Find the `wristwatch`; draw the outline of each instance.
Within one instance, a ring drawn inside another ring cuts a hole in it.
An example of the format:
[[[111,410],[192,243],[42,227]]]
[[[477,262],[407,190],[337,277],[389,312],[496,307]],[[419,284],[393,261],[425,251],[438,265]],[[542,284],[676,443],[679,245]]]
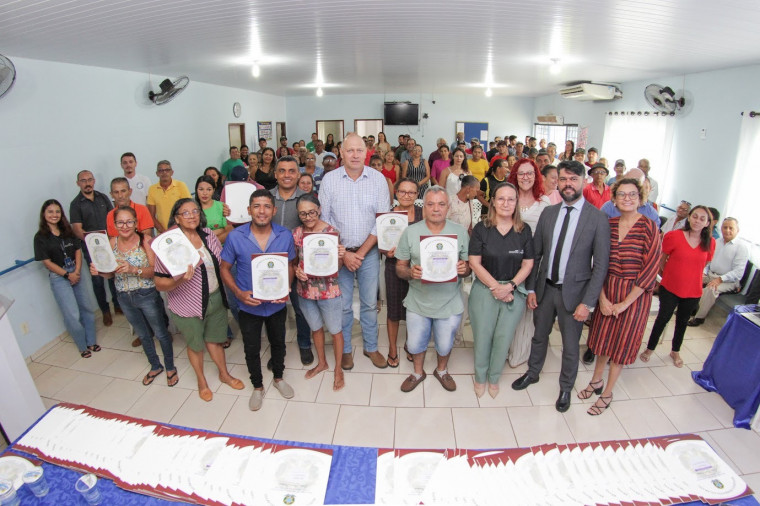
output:
[[[513,291],[516,290],[517,286],[516,283],[512,280],[510,280],[506,283],[511,285],[513,289]]]
[[[587,311],[591,312],[595,309],[594,308],[588,305],[584,304],[584,306],[587,310]]]
[[[138,268],[137,270],[137,274],[140,278],[142,276],[142,272],[143,272],[141,268]]]
[[[69,278],[69,274],[70,274],[69,272],[65,272],[65,275],[64,273],[63,277],[68,280]]]

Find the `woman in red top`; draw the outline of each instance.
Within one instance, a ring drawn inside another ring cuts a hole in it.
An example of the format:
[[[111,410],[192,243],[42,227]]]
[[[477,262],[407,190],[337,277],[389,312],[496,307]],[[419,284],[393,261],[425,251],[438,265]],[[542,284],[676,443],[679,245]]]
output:
[[[647,362],[655,348],[665,327],[676,310],[676,321],[670,356],[676,367],[682,367],[683,362],[679,354],[689,316],[697,308],[702,292],[702,274],[707,263],[712,259],[715,247],[715,241],[711,236],[709,224],[711,219],[709,210],[703,205],[693,207],[683,230],[675,230],[665,234],[662,244],[662,265],[664,265],[659,295],[660,305],[659,311],[651,332],[647,348],[640,357],[643,362]]]

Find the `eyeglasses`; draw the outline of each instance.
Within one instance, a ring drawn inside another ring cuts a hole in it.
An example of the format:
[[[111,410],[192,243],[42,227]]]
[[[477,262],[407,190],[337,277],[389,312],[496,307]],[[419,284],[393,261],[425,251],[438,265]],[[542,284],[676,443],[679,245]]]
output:
[[[298,212],[299,219],[300,218],[305,218],[307,217],[311,218],[315,217],[319,215],[319,211],[315,210],[309,210],[311,211],[306,211]]]
[[[497,203],[501,205],[508,204],[513,204],[518,201],[517,200],[516,198],[509,198],[501,197],[495,199],[496,203]]]
[[[518,172],[517,174],[517,178],[525,179],[529,179],[535,177],[535,176],[534,172]]]
[[[606,171],[602,170],[595,170],[590,172],[592,176],[597,175],[606,175]]]
[[[419,192],[415,191],[406,191],[398,190],[400,191],[396,191],[396,194],[400,196],[412,196],[417,194]]]
[[[164,173],[172,171],[172,169],[170,168],[163,168],[161,169],[157,169],[157,173]]]
[[[180,216],[186,219],[196,216],[200,214],[200,209],[197,208],[192,210],[179,213],[177,213],[177,216]]]
[[[115,226],[119,228],[132,227],[136,225],[137,221],[135,220],[128,220],[126,221],[117,221],[115,222]]]
[[[623,200],[634,200],[638,198],[639,198],[639,192],[631,192],[627,193],[623,192],[616,192],[616,198]]]
[[[95,179],[91,177],[92,178],[83,178],[78,180],[78,182],[83,183],[91,183],[95,181]]]

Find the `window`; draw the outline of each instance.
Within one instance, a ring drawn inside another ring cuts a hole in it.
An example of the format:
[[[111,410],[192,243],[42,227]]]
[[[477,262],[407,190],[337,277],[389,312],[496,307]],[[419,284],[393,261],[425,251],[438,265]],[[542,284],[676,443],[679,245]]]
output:
[[[757,212],[757,190],[753,183],[757,169],[757,161],[760,157],[760,117],[745,111],[742,118],[735,168],[734,169],[729,197],[723,217],[729,216],[738,218],[741,232],[740,236],[756,244],[760,242],[760,221],[756,220]]]
[[[534,126],[534,131],[533,135],[537,140],[546,139],[547,143],[552,141],[557,147],[557,154],[559,155],[564,149],[565,142],[570,139],[575,144],[577,144],[578,129],[578,124],[564,125],[557,125],[536,123]]]

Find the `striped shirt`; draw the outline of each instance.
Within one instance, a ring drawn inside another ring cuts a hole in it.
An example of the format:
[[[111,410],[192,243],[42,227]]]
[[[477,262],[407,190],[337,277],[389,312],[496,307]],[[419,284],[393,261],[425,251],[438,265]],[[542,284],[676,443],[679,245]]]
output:
[[[361,175],[355,180],[348,176],[344,166],[332,171],[325,175],[322,181],[319,196],[323,219],[341,231],[341,243],[347,248],[358,248],[365,242],[369,235],[376,235],[375,213],[388,212],[390,205],[390,197],[386,180],[380,172],[369,167],[365,166]]]
[[[169,309],[179,317],[196,317],[201,319],[205,318],[209,297],[209,282],[207,270],[203,262],[196,267],[193,278],[180,284],[173,289],[167,292]],[[218,286],[222,284],[219,268],[219,261],[222,249],[221,244],[214,233],[206,227],[198,233],[205,247],[211,254]],[[155,275],[161,277],[171,277],[168,270],[158,257],[156,257],[155,268]],[[226,308],[227,306],[225,291],[221,289],[221,294]]]

